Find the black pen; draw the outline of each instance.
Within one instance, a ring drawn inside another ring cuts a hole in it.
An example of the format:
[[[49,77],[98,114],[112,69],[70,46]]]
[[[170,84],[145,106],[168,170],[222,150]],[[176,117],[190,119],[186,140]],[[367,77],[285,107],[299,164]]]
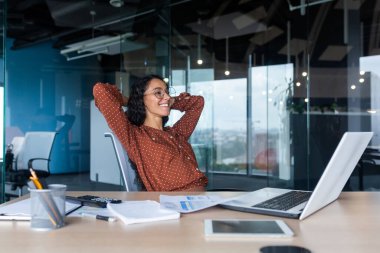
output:
[[[84,206],[82,205],[80,205],[67,212],[66,213],[65,215],[67,216],[80,208]]]
[[[116,218],[114,217],[106,216],[90,213],[84,212],[80,212],[79,214],[86,217],[90,217],[95,218],[99,220],[103,220],[105,221],[112,222],[116,221]]]

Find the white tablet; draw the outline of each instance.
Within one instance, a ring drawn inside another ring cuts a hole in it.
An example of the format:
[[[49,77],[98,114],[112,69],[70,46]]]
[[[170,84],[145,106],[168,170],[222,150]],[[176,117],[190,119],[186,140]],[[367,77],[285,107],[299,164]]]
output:
[[[207,219],[204,221],[205,231],[205,235],[209,237],[271,237],[290,237],[294,235],[293,231],[290,228],[284,221],[280,220],[263,220],[241,219]]]

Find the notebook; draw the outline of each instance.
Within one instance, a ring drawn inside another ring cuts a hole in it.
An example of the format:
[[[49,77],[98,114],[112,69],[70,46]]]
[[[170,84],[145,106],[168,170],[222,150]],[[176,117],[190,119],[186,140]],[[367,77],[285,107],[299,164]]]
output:
[[[316,186],[313,192],[275,188],[265,188],[246,194],[227,202],[220,204],[223,207],[234,210],[264,214],[292,218],[304,219],[315,212],[337,199],[350,176],[373,136],[373,132],[346,132],[339,143]],[[284,199],[285,207],[281,206],[281,199]],[[295,207],[290,207],[290,203],[294,203]]]
[[[169,209],[161,207],[159,203],[155,201],[149,200],[143,200],[139,201],[125,201],[121,203],[117,204],[108,203],[107,208],[111,213],[128,225],[130,224],[139,223],[168,220],[175,219],[180,219],[180,213],[174,210]]]

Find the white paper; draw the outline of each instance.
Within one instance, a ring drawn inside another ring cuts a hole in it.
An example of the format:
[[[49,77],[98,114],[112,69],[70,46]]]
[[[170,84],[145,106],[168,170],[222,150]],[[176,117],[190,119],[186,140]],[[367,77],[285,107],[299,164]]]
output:
[[[30,220],[31,216],[31,202],[30,198],[27,198],[22,200],[0,207],[0,220]],[[66,205],[65,207],[66,213],[75,208],[79,206],[78,204],[74,204],[66,201]]]
[[[145,200],[141,201],[125,201],[119,204],[115,204],[107,203],[107,209],[111,211],[112,214],[121,220],[126,224],[130,224],[137,223],[159,221],[164,220],[177,219],[180,217],[180,213],[170,209],[162,208],[158,202],[149,200]]]
[[[213,195],[194,195],[178,196],[160,195],[160,202],[161,206],[170,209],[183,213],[188,213],[197,211],[217,205],[232,199],[225,199],[219,196]]]

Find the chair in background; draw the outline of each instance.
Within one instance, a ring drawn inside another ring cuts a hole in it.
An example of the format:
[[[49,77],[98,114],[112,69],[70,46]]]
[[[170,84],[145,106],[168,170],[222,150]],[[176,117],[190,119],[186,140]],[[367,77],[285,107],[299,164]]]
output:
[[[372,175],[380,175],[380,149],[378,148],[367,147],[357,165],[358,171],[359,189],[360,191],[364,191],[370,189],[374,190],[375,189],[377,190],[379,184],[376,184],[376,188],[375,186],[370,184],[365,187],[364,186],[364,181],[365,176]]]
[[[143,191],[145,190],[143,185],[137,173],[137,171],[134,165],[130,160],[127,153],[126,152],[118,139],[114,135],[114,134],[110,132],[106,132],[103,136],[108,137],[111,139],[115,152],[120,171],[122,175],[124,185],[127,192],[138,191]]]
[[[13,158],[17,157],[17,156],[23,145],[25,137],[23,136],[17,136],[12,139],[10,144],[7,145],[5,158],[5,162],[6,172],[12,171],[15,166],[15,159]]]
[[[18,195],[21,196],[22,194],[22,187],[26,185],[29,179],[30,175],[29,169],[33,168],[39,178],[43,179],[47,178],[50,174],[49,164],[52,147],[56,136],[56,132],[27,132],[25,135],[24,140],[22,144],[14,158],[15,160],[15,165],[12,171],[9,171],[6,176],[6,183],[11,185],[11,190],[19,189]]]
[[[17,156],[21,149],[24,143],[25,139],[25,137],[23,136],[17,136],[13,138],[11,143],[13,147],[13,148],[12,152],[13,150],[14,157],[18,157]]]

